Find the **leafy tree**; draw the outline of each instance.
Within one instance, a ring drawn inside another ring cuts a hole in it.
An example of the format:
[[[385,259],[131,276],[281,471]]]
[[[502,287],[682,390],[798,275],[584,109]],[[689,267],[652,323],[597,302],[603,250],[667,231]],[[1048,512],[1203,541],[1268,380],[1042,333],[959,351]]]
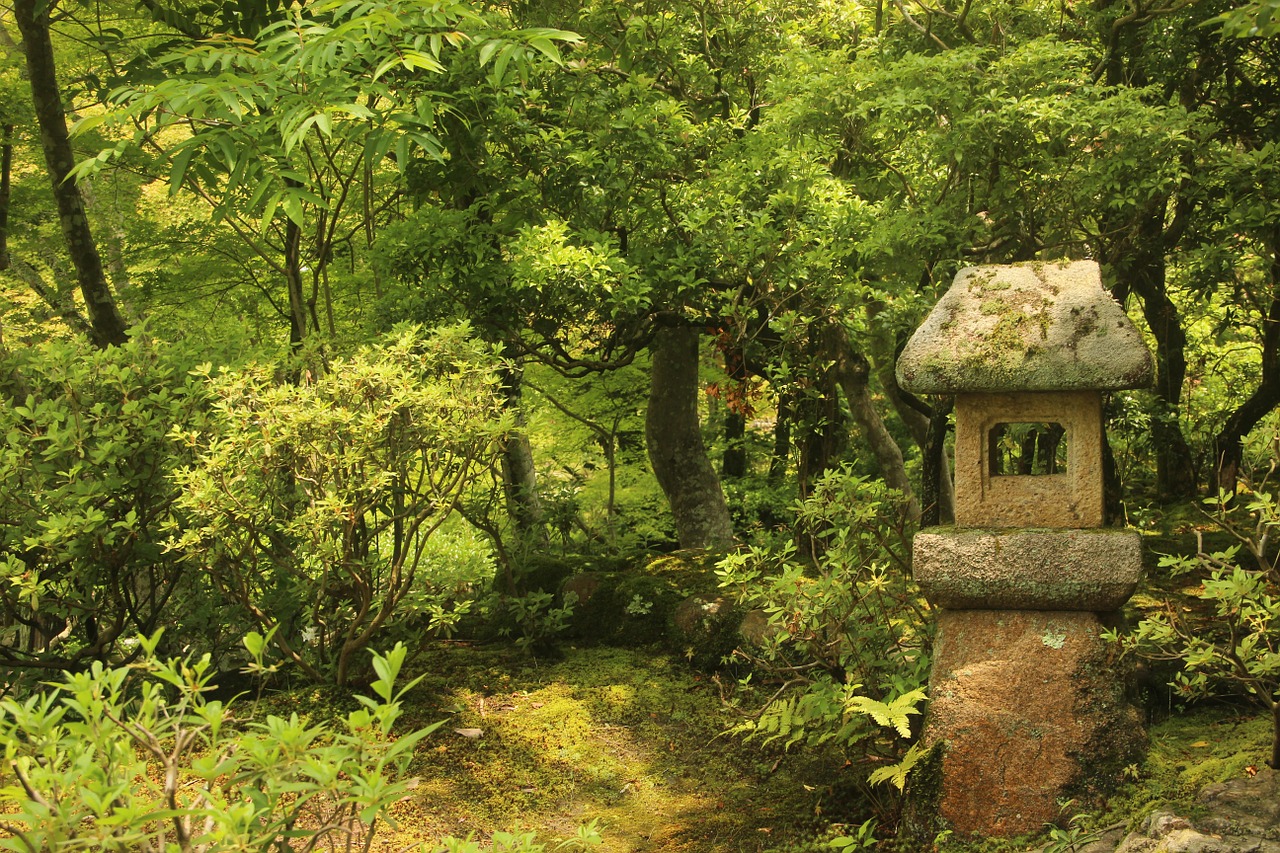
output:
[[[429,81],[460,55],[470,51],[481,65],[491,64],[495,78],[528,66],[536,54],[559,60],[556,42],[574,39],[568,32],[545,29],[511,32],[466,2],[428,3],[417,0],[360,3],[327,0],[287,9],[248,38],[223,32],[157,57],[157,77],[143,84],[126,85],[112,93],[113,110],[78,122],[78,134],[107,123],[133,122],[140,128],[136,142],[155,144],[171,126],[186,131],[163,151],[169,163],[170,192],[191,189],[209,200],[216,218],[232,227],[284,281],[291,342],[295,349],[321,325],[317,302],[323,289],[332,329],[332,303],[326,287],[336,248],[370,226],[374,176],[389,157],[403,168],[414,150],[436,159],[444,154],[436,129],[439,113],[450,106]],[[351,222],[345,216],[349,205],[361,198],[364,221]],[[81,174],[97,169],[101,158],[82,163]]]

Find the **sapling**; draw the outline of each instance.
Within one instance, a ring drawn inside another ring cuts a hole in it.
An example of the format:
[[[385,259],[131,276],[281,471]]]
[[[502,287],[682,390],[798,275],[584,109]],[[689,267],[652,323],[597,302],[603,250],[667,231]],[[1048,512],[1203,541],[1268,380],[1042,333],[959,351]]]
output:
[[[1269,712],[1274,726],[1269,766],[1280,770],[1280,574],[1274,538],[1280,527],[1280,510],[1272,493],[1259,491],[1239,500],[1248,518],[1247,522],[1231,511],[1231,501],[1225,493],[1207,500],[1212,518],[1237,541],[1226,549],[1207,552],[1198,532],[1196,554],[1189,556],[1166,555],[1159,562],[1175,576],[1199,572],[1205,579],[1192,594],[1212,610],[1204,617],[1166,600],[1164,607],[1141,621],[1134,632],[1122,638],[1112,631],[1111,638],[1144,659],[1179,662],[1182,668],[1170,683],[1180,697],[1197,698],[1225,690],[1242,694]]]

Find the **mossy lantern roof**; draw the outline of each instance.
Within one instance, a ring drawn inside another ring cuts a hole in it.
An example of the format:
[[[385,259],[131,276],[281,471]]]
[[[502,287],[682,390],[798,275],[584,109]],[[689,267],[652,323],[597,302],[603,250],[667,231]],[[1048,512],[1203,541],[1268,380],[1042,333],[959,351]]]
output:
[[[908,342],[897,363],[898,384],[915,393],[951,394],[976,392],[1112,390],[1146,387],[1152,383],[1152,358],[1137,329],[1102,286],[1098,265],[1091,260],[1068,263],[1038,263],[962,268],[949,289]]]

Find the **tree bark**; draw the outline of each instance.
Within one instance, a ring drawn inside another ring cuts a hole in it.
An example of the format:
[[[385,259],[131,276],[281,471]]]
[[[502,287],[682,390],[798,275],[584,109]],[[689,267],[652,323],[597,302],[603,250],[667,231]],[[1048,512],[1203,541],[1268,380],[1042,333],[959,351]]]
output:
[[[525,543],[540,535],[543,513],[536,482],[536,469],[531,446],[525,431],[522,402],[523,390],[523,369],[514,361],[510,361],[511,367],[502,369],[501,374],[504,409],[512,413],[517,426],[507,437],[503,448],[501,462],[504,489],[509,516],[515,529],[518,542]],[[506,357],[513,358],[509,351]]]
[[[796,406],[794,392],[788,388],[778,393],[776,418],[773,436],[773,445],[770,459],[768,479],[772,482],[781,481],[785,476],[789,463],[791,448],[791,427]]]
[[[954,514],[948,518],[943,512],[943,502],[940,496],[944,479],[950,484],[950,467],[946,449],[946,437],[950,428],[949,417],[953,408],[953,400],[949,398],[936,398],[932,408],[933,414],[929,421],[928,433],[923,448],[922,508],[921,528],[936,526],[954,519]]]
[[[1158,493],[1162,499],[1172,501],[1195,497],[1197,482],[1191,452],[1179,425],[1178,410],[1187,367],[1185,353],[1186,337],[1177,308],[1168,295],[1165,278],[1166,270],[1162,207],[1143,217],[1137,237],[1125,247],[1131,254],[1128,258],[1117,259],[1118,281],[1115,293],[1122,303],[1126,291],[1132,291],[1140,298],[1144,316],[1156,342],[1156,391],[1158,407],[1152,422],[1152,435],[1156,453]]]
[[[1232,412],[1215,438],[1215,470],[1217,488],[1228,493],[1235,493],[1240,476],[1243,457],[1243,437],[1249,433],[1260,420],[1280,405],[1280,226],[1274,228],[1271,241],[1272,262],[1270,267],[1271,293],[1270,305],[1262,325],[1263,346],[1260,384],[1248,398]]]
[[[809,366],[807,373],[808,385],[799,391],[796,409],[796,423],[801,432],[796,441],[799,451],[797,478],[799,498],[804,499],[811,494],[813,484],[830,468],[846,446],[847,434],[846,418],[839,404],[839,384],[834,362],[838,352],[834,328],[828,325],[811,330],[807,341]]]
[[[652,468],[672,511],[680,546],[686,548],[717,548],[730,546],[734,539],[730,517],[720,482],[707,454],[701,433],[698,409],[699,330],[694,327],[663,327],[654,335],[651,360],[651,386],[645,426],[646,444]]]
[[[741,478],[747,474],[747,459],[744,441],[745,437],[746,417],[744,408],[746,400],[742,400],[742,405],[734,405],[735,399],[731,392],[736,388],[745,391],[748,377],[744,355],[739,347],[725,351],[726,373],[731,384],[730,392],[725,395],[726,409],[724,427],[725,448],[722,457],[722,475],[726,478]]]
[[[290,326],[290,349],[295,352],[301,349],[307,335],[307,315],[301,268],[301,228],[290,218],[285,225],[284,262]]]
[[[3,126],[0,144],[0,271],[8,270],[10,266],[9,239],[9,212],[11,196],[12,150],[12,139],[13,125],[6,122]]]
[[[893,343],[882,338],[873,338],[871,358],[881,389],[923,455],[927,455],[932,409],[917,398],[900,388],[897,381],[895,367],[897,355]],[[931,472],[927,471],[922,476],[922,498],[925,491],[923,481],[931,477],[936,481],[934,502],[936,502],[935,514],[945,523],[954,518],[954,487],[949,456],[944,447],[938,468]]]
[[[14,0],[15,17],[23,38],[23,51],[43,150],[59,214],[62,231],[89,317],[93,341],[99,348],[127,341],[127,327],[118,309],[106,278],[77,184],[68,177],[74,165],[74,156],[69,140],[64,109],[56,77],[56,68],[50,32],[49,8],[40,6],[39,0]]]
[[[886,427],[872,400],[869,390],[870,363],[862,354],[854,352],[844,330],[837,328],[838,353],[836,360],[837,377],[848,403],[851,414],[873,451],[886,484],[901,493],[906,504],[909,517],[917,523],[921,517],[921,510],[907,474],[901,449]]]

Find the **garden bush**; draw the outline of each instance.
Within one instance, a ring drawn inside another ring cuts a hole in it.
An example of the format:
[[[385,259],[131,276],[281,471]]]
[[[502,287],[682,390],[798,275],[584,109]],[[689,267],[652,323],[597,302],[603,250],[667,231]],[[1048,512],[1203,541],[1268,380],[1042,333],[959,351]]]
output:
[[[502,413],[494,353],[461,326],[425,334],[413,327],[398,331],[296,384],[277,382],[275,367],[262,364],[207,377],[215,405],[207,427],[179,433],[197,460],[176,473],[181,507],[191,522],[174,541],[229,599],[247,610],[284,655],[312,678],[344,684],[351,678],[356,653],[375,640],[386,641],[389,630],[414,624],[395,620],[406,604],[447,626],[457,611],[414,599],[434,592],[426,565],[431,537],[447,520],[474,479],[494,464],[508,424]],[[449,591],[437,590],[443,602]]]
[[[124,345],[100,351],[81,340],[56,341],[6,354],[0,364],[4,401],[0,408],[0,655],[0,663],[11,670],[61,668],[110,657],[131,637],[169,624],[171,632],[216,645],[233,613],[216,605],[201,575],[185,569],[182,551],[165,547],[176,520],[178,488],[171,478],[174,469],[191,460],[190,448],[171,431],[201,429],[209,399],[204,384],[188,373],[195,358],[180,346],[162,344],[139,332]]]

